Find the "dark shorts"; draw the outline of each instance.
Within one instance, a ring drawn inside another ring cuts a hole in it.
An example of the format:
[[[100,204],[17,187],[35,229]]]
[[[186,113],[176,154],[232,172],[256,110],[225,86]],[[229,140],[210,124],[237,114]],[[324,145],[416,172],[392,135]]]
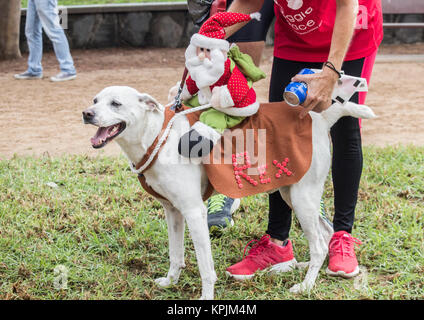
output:
[[[248,42],[265,41],[267,36],[268,30],[273,20],[274,16],[274,0],[264,0],[264,4],[260,11],[261,15],[260,21],[254,20],[251,21],[245,26],[227,39],[230,43],[239,42]],[[227,9],[233,1],[231,0],[227,0]]]

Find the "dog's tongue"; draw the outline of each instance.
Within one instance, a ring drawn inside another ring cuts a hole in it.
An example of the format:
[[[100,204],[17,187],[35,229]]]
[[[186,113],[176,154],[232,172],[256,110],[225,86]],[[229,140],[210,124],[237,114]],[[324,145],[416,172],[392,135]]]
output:
[[[99,145],[103,143],[106,139],[108,136],[108,127],[100,127],[97,131],[94,137],[91,138],[91,141],[92,145]]]

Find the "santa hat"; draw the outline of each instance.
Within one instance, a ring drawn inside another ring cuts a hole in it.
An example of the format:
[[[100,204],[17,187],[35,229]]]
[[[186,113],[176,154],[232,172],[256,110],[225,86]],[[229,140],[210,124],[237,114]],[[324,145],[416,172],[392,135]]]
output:
[[[201,27],[198,33],[194,34],[191,39],[190,44],[198,47],[211,48],[215,48],[227,51],[229,50],[229,42],[224,39],[226,34],[224,27],[228,27],[238,23],[246,22],[252,19],[260,20],[260,12],[253,13],[249,15],[240,13],[228,12],[219,12],[208,19]]]

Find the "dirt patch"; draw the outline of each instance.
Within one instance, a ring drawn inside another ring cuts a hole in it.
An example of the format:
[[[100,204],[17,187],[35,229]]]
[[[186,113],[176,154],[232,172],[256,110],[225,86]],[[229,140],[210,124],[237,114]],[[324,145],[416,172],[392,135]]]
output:
[[[110,49],[106,50],[76,50],[72,51],[78,71],[78,80],[62,83],[51,83],[47,78],[57,72],[57,62],[53,53],[46,53],[43,60],[45,79],[35,81],[15,81],[12,74],[24,71],[26,67],[26,57],[10,62],[0,62],[0,157],[11,158],[14,154],[23,155],[41,155],[45,153],[55,156],[62,154],[115,155],[121,152],[115,143],[100,151],[92,149],[89,140],[96,130],[92,127],[83,125],[81,119],[81,111],[91,104],[92,98],[107,85],[128,85],[142,92],[146,92],[157,98],[162,104],[166,102],[168,89],[181,79],[184,61],[184,49]],[[424,109],[421,104],[424,99],[424,62],[377,62],[374,71],[366,104],[372,107],[379,118],[363,122],[363,139],[365,145],[409,144],[424,145]],[[387,54],[423,53],[424,45],[409,45],[407,46],[383,46],[379,52]],[[260,102],[267,102],[269,77],[254,85]],[[266,48],[261,66],[269,76],[272,64],[272,48]]]

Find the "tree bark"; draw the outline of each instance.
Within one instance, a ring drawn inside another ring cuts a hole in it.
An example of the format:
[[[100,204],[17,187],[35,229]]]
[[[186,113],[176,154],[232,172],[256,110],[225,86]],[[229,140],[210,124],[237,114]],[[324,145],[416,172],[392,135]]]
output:
[[[0,60],[13,59],[21,57],[19,46],[20,25],[21,9],[21,0],[0,0]]]

